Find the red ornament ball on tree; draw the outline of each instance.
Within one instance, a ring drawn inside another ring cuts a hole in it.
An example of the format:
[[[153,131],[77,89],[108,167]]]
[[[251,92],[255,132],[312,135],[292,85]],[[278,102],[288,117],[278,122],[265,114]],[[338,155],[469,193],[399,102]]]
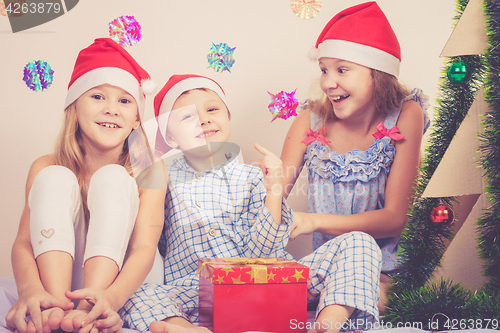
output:
[[[447,226],[451,225],[454,220],[454,213],[451,207],[441,204],[433,209],[430,215],[430,217],[433,223],[436,223],[442,226]]]

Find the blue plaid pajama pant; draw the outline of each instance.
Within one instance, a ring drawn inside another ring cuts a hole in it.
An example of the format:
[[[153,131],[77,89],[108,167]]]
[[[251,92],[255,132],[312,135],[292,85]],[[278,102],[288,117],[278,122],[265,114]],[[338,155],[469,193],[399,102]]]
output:
[[[337,237],[325,243],[314,252],[298,261],[309,267],[310,271],[308,286],[308,303],[318,302],[317,315],[326,306],[335,304],[346,305],[357,308],[350,318],[350,322],[357,322],[357,329],[366,328],[374,322],[378,316],[378,304],[380,287],[379,283],[381,267],[381,252],[374,239],[370,236],[361,232],[351,232]],[[193,323],[198,321],[198,285],[193,275],[191,285],[183,286],[143,284],[135,294],[131,297],[120,311],[126,327],[142,331],[146,331],[152,322],[175,316],[181,317]]]

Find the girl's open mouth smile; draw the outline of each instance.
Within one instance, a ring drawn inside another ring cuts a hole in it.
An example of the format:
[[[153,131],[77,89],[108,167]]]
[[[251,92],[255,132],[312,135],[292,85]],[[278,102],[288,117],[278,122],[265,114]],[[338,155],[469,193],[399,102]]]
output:
[[[102,127],[111,129],[120,128],[121,128],[121,127],[114,123],[103,122],[101,123],[96,123]]]

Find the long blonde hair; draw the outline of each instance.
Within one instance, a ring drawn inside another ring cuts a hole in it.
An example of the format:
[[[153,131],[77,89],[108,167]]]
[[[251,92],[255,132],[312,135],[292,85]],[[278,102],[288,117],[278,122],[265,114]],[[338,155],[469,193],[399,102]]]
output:
[[[76,108],[76,100],[65,109],[63,125],[56,141],[54,153],[54,163],[68,168],[76,175],[79,185],[84,208],[86,225],[88,226],[89,218],[89,212],[87,204],[87,193],[88,189],[85,183],[85,178],[87,171],[84,157],[85,155],[85,150],[82,143],[81,132],[78,122]],[[129,145],[129,136],[124,142],[121,153],[116,164],[123,166],[132,177],[135,176],[151,164],[152,156],[150,151],[147,146],[147,139],[142,130],[140,136],[141,140],[132,140]],[[130,152],[133,152],[133,161],[131,164]]]
[[[375,69],[371,69],[371,73],[373,80],[373,94],[376,110],[378,114],[385,115],[397,108],[400,108],[403,99],[409,95],[410,91],[398,81],[396,77],[392,75]],[[308,101],[308,107],[310,107],[312,111],[318,114],[321,120],[321,126],[323,126],[327,123],[337,119],[334,112],[333,107],[330,101],[324,92],[321,99],[313,101]]]

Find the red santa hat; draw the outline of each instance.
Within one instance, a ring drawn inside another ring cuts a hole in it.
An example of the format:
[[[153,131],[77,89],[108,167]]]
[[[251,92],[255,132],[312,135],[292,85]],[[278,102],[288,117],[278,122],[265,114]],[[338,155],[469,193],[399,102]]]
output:
[[[175,75],[171,76],[165,85],[157,94],[154,99],[154,108],[155,116],[158,122],[159,130],[166,143],[166,131],[168,122],[168,118],[174,104],[178,97],[183,93],[190,90],[198,88],[206,88],[215,92],[221,99],[225,103],[226,107],[228,106],[224,91],[220,85],[213,79],[207,77],[191,74],[187,74],[183,75]]]
[[[125,49],[110,38],[98,38],[88,47],[80,51],[75,63],[74,69],[68,87],[67,97],[65,103],[64,108],[66,108],[80,97],[84,93],[90,89],[103,84],[109,84],[123,89],[133,96],[138,104],[140,116],[142,117],[144,113],[145,103],[145,94],[149,94],[154,92],[155,86],[149,75],[135,60]]]
[[[398,78],[401,59],[400,46],[396,36],[386,17],[375,1],[355,5],[340,12],[332,18],[324,28],[317,40],[314,50],[311,52],[310,57],[314,59],[319,59],[323,57],[342,59],[391,74]]]

